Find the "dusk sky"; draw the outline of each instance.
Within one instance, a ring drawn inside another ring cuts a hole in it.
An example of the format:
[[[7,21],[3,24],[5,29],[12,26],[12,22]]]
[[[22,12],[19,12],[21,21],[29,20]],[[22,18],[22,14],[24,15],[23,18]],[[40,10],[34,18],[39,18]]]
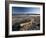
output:
[[[12,14],[40,14],[40,8],[34,7],[12,7]]]

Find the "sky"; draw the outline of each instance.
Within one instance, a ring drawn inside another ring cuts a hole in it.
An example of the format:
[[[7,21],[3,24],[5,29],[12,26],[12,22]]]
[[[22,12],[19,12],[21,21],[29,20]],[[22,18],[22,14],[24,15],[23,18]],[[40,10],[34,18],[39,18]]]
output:
[[[40,14],[40,8],[36,7],[12,7],[12,14]]]

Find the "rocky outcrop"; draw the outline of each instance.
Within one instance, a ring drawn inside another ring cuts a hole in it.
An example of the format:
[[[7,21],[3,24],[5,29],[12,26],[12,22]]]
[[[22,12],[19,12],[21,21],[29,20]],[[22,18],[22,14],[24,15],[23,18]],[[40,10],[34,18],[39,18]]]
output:
[[[25,15],[20,16],[22,15],[18,16],[14,16],[14,18],[12,20],[13,24],[11,25],[13,26],[12,29],[14,31],[20,31],[33,30],[40,30],[40,15],[33,15],[35,16],[29,15],[30,16],[27,15],[23,16]]]

